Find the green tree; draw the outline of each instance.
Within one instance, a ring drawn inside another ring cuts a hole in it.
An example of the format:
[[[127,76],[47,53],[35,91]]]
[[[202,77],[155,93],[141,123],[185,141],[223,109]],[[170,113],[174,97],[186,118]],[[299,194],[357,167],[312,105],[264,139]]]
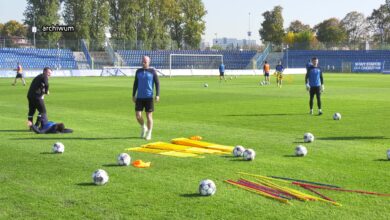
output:
[[[64,22],[68,25],[74,26],[76,32],[68,33],[65,35],[67,39],[78,40],[83,39],[90,40],[90,30],[91,30],[90,26],[93,22],[92,21],[92,14],[93,0],[64,0],[64,9],[63,14]]]
[[[370,23],[373,29],[377,39],[379,38],[381,43],[386,42],[390,42],[390,0],[386,0],[386,4],[381,5],[378,9],[374,9],[372,13],[368,18],[368,20]]]
[[[369,24],[367,20],[364,15],[364,14],[354,11],[353,11],[349,13],[341,20],[341,25],[346,31],[349,42],[354,43],[358,43],[365,39],[367,39],[369,31]]]
[[[345,29],[341,26],[340,21],[336,18],[331,18],[322,22],[314,27],[314,28],[317,32],[317,39],[321,42],[325,43],[328,45],[335,45],[342,42],[346,40],[347,36]]]
[[[182,11],[180,11],[184,14],[183,37],[183,41],[186,47],[192,49],[198,49],[201,42],[201,37],[204,32],[205,28],[205,24],[204,17],[207,13],[201,0],[182,0],[181,3]]]
[[[5,25],[0,24],[0,34],[5,37],[26,37],[27,33],[27,28],[22,24],[14,20],[11,20],[4,24]]]
[[[305,31],[310,31],[311,29],[309,25],[306,25],[301,22],[302,21],[297,20],[290,22],[290,25],[287,30],[289,32],[297,33]]]
[[[27,6],[24,13],[25,18],[24,23],[29,26],[28,30],[28,37],[32,37],[33,33],[31,31],[35,19],[35,24],[37,28],[36,39],[41,40],[47,40],[50,42],[57,42],[62,36],[61,32],[43,32],[42,29],[43,26],[47,26],[59,24],[60,17],[59,12],[60,0],[27,0]]]
[[[98,47],[102,47],[105,40],[105,33],[108,28],[109,24],[110,12],[110,6],[108,0],[93,0],[92,5],[92,19],[90,25],[90,38],[94,40],[95,40],[97,48]]]
[[[264,18],[264,20],[261,25],[261,30],[260,28],[259,33],[263,42],[271,42],[275,44],[279,45],[282,43],[284,35],[284,30],[283,26],[284,20],[282,14],[282,10],[284,9],[280,6],[275,6],[273,10],[271,11],[267,11],[262,14]]]

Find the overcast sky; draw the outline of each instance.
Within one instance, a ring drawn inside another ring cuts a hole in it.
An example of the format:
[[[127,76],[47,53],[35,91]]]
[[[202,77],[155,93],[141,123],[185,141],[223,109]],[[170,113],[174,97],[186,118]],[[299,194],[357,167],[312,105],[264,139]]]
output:
[[[341,19],[349,12],[356,11],[363,13],[366,17],[371,14],[373,10],[379,8],[380,5],[385,3],[385,0],[289,0],[203,0],[206,9],[208,13],[205,18],[206,22],[206,27],[204,39],[209,42],[216,36],[219,38],[223,37],[243,39],[247,39],[247,33],[249,29],[253,32],[251,39],[259,40],[258,30],[262,21],[262,13],[268,10],[272,10],[274,6],[279,5],[283,7],[284,26],[288,27],[291,21],[295,20],[299,20],[306,24],[313,26],[328,18],[335,17]],[[23,13],[26,7],[26,0],[0,0],[0,23],[4,23],[13,19],[21,22],[24,18]]]

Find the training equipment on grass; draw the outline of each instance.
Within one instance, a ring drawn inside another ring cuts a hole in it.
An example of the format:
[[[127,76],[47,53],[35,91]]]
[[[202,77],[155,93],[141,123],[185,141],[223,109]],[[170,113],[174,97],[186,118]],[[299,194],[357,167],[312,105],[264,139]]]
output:
[[[202,140],[202,137],[200,136],[192,136],[188,139],[195,140]]]
[[[334,113],[333,118],[335,120],[341,120],[341,114],[339,113]]]
[[[304,137],[304,142],[309,143],[314,141],[314,135],[310,133],[305,133],[303,139]]]
[[[252,149],[247,149],[243,152],[243,156],[244,160],[251,161],[255,159],[256,154],[254,150]]]
[[[126,153],[120,153],[122,154],[118,155],[117,159],[118,165],[122,166],[126,166],[130,165],[131,161],[131,157]]]
[[[106,171],[102,170],[103,169],[99,169],[95,171],[92,175],[93,181],[95,185],[103,185],[107,183],[109,179],[109,177]]]
[[[62,153],[64,152],[64,148],[65,148],[63,144],[61,142],[57,142],[53,145],[52,149],[53,153]]]
[[[216,187],[215,183],[211,180],[207,179],[203,180],[202,180],[199,185],[199,194],[203,196],[209,196],[214,195],[216,191]]]
[[[268,176],[271,178],[275,179],[282,180],[288,183],[294,182],[298,182],[312,184],[322,186],[326,186],[336,188],[341,188],[338,186],[327,184],[321,183],[310,181],[296,179],[284,177],[272,176]]]
[[[387,157],[389,161],[390,159],[390,149],[388,150],[387,151]]]
[[[206,87],[207,89],[208,85],[207,82],[206,84],[205,82],[204,87]]]
[[[307,155],[307,149],[306,147],[302,145],[298,145],[295,149],[295,155],[298,156],[302,156],[300,157],[305,156]]]
[[[235,157],[239,157],[243,156],[243,154],[245,150],[245,148],[243,146],[239,145],[238,145],[234,147],[233,152],[232,152]]]
[[[142,160],[137,160],[133,162],[132,165],[137,168],[149,168],[151,166],[151,162],[145,162]]]
[[[190,146],[194,147],[210,149],[217,150],[224,152],[226,152],[230,154],[234,148],[235,147],[229,146],[216,144],[214,143],[210,143],[202,141],[193,140],[185,138],[177,138],[171,140],[171,143],[179,145]]]

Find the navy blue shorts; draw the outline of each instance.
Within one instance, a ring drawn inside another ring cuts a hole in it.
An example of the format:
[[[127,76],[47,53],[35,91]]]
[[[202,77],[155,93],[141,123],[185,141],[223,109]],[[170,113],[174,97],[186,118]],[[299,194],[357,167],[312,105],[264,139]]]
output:
[[[23,78],[23,75],[21,73],[17,73],[16,78]]]
[[[143,111],[145,108],[145,112],[153,112],[154,110],[154,105],[153,98],[139,99],[137,97],[135,105],[135,111]]]

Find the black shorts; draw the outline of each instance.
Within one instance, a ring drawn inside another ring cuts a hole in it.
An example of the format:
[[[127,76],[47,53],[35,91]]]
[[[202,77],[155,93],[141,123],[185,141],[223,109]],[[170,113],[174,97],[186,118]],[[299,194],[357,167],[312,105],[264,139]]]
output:
[[[16,78],[23,78],[23,74],[21,73],[17,73]]]
[[[224,76],[224,72],[220,72],[220,76]]]
[[[145,112],[153,112],[154,110],[154,105],[153,98],[148,98],[146,99],[136,99],[135,107],[135,111],[143,111],[145,108]]]
[[[263,75],[265,75],[265,77],[269,77],[269,72],[267,72]]]

